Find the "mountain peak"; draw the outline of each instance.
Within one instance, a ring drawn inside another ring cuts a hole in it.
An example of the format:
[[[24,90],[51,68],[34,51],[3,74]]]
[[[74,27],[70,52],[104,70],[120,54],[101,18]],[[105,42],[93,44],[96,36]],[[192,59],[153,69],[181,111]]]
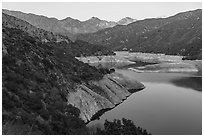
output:
[[[62,19],[65,20],[74,20],[70,17],[66,17],[68,18]]]
[[[72,22],[76,22],[77,23],[82,22],[80,20],[69,17],[66,18],[59,21]]]
[[[117,22],[118,24],[122,25],[126,25],[135,21],[137,20],[130,17],[126,17],[124,18],[123,18]]]
[[[135,20],[133,18],[129,17],[124,17],[126,18],[122,18],[124,19],[131,20]]]
[[[91,18],[86,21],[102,21],[97,17],[91,17]]]

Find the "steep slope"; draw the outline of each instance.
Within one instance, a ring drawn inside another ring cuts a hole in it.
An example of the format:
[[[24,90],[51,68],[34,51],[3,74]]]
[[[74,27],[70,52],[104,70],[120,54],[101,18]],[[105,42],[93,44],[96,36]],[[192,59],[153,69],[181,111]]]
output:
[[[19,127],[22,129],[16,134],[26,134],[22,133],[25,129],[29,134],[31,130],[36,134],[74,134],[82,128],[86,127],[83,121],[79,119],[80,111],[72,106],[67,104],[67,94],[74,91],[75,84],[76,85],[91,79],[101,79],[103,76],[98,70],[88,65],[78,61],[68,53],[65,46],[60,46],[56,44],[51,46],[50,44],[40,42],[33,37],[31,37],[26,33],[18,29],[3,27],[3,46],[2,69],[2,108],[3,125],[5,126],[8,124],[12,126],[7,128],[7,133],[14,134],[12,131]],[[73,123],[71,125],[67,123]]]
[[[25,21],[9,15],[2,13],[2,25],[6,27],[12,28],[16,28],[26,32],[30,34],[29,35],[36,38],[41,41],[48,42],[55,42],[66,41],[67,43],[71,42],[68,37],[62,35],[58,35],[54,34],[51,32],[43,30],[44,29],[37,28]]]
[[[177,55],[192,56],[197,55],[202,53],[202,18],[201,13],[198,17],[194,17],[188,18],[184,20],[181,20],[170,23],[152,31],[142,34],[138,37],[135,38],[136,42],[132,46],[128,46],[129,49],[132,49],[132,51],[148,52],[159,53],[172,54]]]
[[[201,32],[202,10],[199,10],[184,12],[171,17],[165,18],[146,19],[144,20],[134,22],[126,26],[116,26],[112,28],[108,28],[91,34],[82,34],[77,37],[80,39],[91,43],[104,45],[115,50],[132,49],[136,51],[147,52],[163,52],[169,54],[177,54],[180,49],[182,48],[178,48],[175,52],[171,51],[164,52],[167,48],[163,48],[162,44],[170,44],[170,48],[174,48],[178,46],[179,43],[183,45],[178,47],[187,48],[190,43],[189,39],[194,39],[196,35],[201,38]],[[199,37],[198,40],[193,41],[201,47]],[[161,37],[167,37],[171,38],[167,40]],[[152,34],[151,39],[147,36]],[[163,32],[161,33],[156,33],[156,31]],[[155,45],[149,44],[153,42]],[[156,50],[152,50],[156,47]],[[185,55],[189,53],[186,52]],[[180,39],[180,42],[177,40]],[[178,28],[181,27],[182,29]],[[157,46],[158,41],[159,43]],[[189,25],[192,24],[192,26]]]
[[[25,21],[38,28],[42,28],[41,29],[55,33],[59,33],[64,34],[67,36],[72,37],[73,35],[68,31],[64,28],[59,25],[58,24],[59,20],[58,20],[55,18],[49,18],[41,15],[37,15],[30,13],[27,14],[19,11],[13,11],[2,9],[2,13],[4,13],[15,17]]]
[[[81,56],[100,55],[104,55],[113,54],[113,52],[107,48],[100,45],[89,44],[89,43],[78,40],[74,42],[73,42],[66,36],[61,35],[59,34],[55,34],[51,32],[43,30],[44,29],[37,28],[34,26],[33,26],[27,22],[9,15],[3,13],[2,16],[2,25],[9,28],[14,28],[19,29],[23,31],[28,33],[31,36],[35,38],[39,41],[52,44],[55,45],[55,41],[56,42],[60,43],[57,45],[62,45],[67,46],[67,53],[68,51],[70,55],[77,56]]]

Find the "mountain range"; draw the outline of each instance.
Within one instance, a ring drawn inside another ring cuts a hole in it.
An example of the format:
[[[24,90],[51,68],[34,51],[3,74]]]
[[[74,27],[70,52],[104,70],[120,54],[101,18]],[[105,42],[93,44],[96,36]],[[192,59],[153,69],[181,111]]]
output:
[[[79,40],[77,40],[74,42],[69,39],[69,37],[59,34],[47,31],[40,28],[38,28],[32,25],[25,21],[20,19],[13,16],[8,15],[4,13],[2,15],[2,24],[3,28],[5,27],[18,29],[27,33],[31,36],[35,38],[37,40],[41,42],[43,42],[51,44],[59,43],[59,45],[66,45],[67,47],[67,53],[68,51],[70,55],[77,56],[99,55],[104,55],[113,54],[113,52],[106,47],[105,47],[101,45],[91,44],[87,42]],[[3,37],[4,39],[4,34]]]
[[[198,9],[193,11],[189,11],[176,14],[176,15],[164,18],[152,18],[141,20],[136,20],[129,17],[124,18],[117,22],[114,22],[102,20],[96,17],[93,17],[85,21],[81,21],[68,17],[62,20],[59,20],[55,18],[50,18],[43,16],[33,14],[29,13],[29,14],[18,11],[12,11],[3,9],[3,13],[10,15],[23,20],[38,28],[45,30],[61,37],[64,36],[68,36],[69,39],[73,41],[78,40],[87,42],[96,45],[102,45],[107,48],[113,50],[126,50],[134,52],[164,53],[165,54],[181,55],[188,56],[193,59],[201,59],[202,51],[202,10]]]
[[[49,18],[45,16],[36,15],[31,13],[25,13],[18,11],[12,11],[4,9],[3,8],[2,12],[7,14],[18,18],[26,21],[32,25],[50,32],[62,34],[68,36],[72,39],[74,39],[74,35],[77,34],[82,33],[91,33],[96,32],[99,30],[116,26],[117,25],[126,25],[135,21],[137,20],[135,19],[133,19],[129,17],[126,17],[122,19],[117,22],[112,21],[100,20],[99,18],[95,17],[93,17],[85,21],[82,21],[68,17],[62,20],[59,20],[55,18]]]
[[[161,53],[177,55],[191,56],[195,56],[199,55],[200,60],[201,59],[202,47],[202,9],[180,13],[170,17],[166,18],[155,18],[140,20],[124,26],[120,26],[118,25],[111,28],[107,28],[94,33],[86,34],[82,34],[78,35],[78,39],[94,44],[100,44],[114,50],[127,50],[137,52]]]

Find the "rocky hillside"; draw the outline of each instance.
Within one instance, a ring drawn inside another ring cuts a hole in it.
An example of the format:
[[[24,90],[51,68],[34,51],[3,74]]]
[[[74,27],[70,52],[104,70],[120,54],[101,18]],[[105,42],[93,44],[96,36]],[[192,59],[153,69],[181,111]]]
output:
[[[126,26],[116,26],[112,28],[108,28],[95,33],[87,34],[82,34],[78,36],[78,40],[79,39],[95,44],[100,44],[106,46],[115,50],[125,50],[147,52],[172,54],[174,54],[189,56],[194,56],[201,53],[202,44],[201,40],[202,36],[202,10],[198,9],[198,10],[181,13],[175,15],[167,18],[158,18],[148,19],[137,21]]]
[[[96,17],[93,17],[85,21],[79,21],[79,20],[68,17],[62,20],[59,20],[55,18],[50,18],[43,16],[33,14],[29,13],[29,14],[18,11],[12,11],[3,9],[2,12],[15,17],[26,21],[32,25],[50,32],[62,34],[68,36],[72,39],[75,39],[74,35],[76,34],[85,33],[92,33],[102,29],[112,27],[118,25],[126,25],[136,20],[129,18],[127,18],[121,19],[121,20],[117,22],[102,20]]]

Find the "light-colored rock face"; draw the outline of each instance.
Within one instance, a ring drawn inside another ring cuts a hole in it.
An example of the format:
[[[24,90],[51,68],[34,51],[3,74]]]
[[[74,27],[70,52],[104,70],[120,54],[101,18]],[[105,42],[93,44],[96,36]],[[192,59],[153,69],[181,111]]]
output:
[[[68,94],[67,99],[68,97],[68,104],[71,104],[76,107],[81,111],[80,117],[86,122],[90,121],[93,115],[94,115],[101,110],[109,108],[113,108],[116,105],[123,102],[124,98],[125,99],[132,94],[127,90],[131,89],[140,90],[144,88],[144,85],[138,82],[132,82],[126,78],[121,75],[116,73],[105,75],[104,78],[99,81],[90,81],[89,84],[101,88],[105,95],[99,95],[99,94],[95,92],[85,84],[78,85],[76,88],[76,92],[72,92]]]

